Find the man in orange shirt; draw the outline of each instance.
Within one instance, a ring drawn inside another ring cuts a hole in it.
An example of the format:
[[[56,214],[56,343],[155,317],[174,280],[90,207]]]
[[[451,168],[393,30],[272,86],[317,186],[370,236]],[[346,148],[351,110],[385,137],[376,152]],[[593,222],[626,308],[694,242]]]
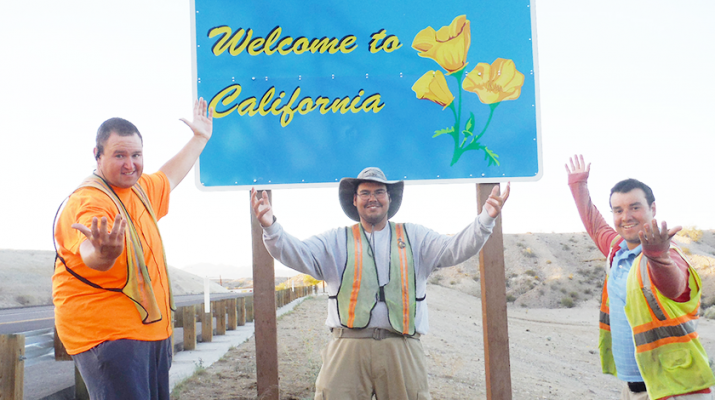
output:
[[[193,136],[183,148],[154,174],[143,174],[143,141],[138,129],[129,121],[119,118],[108,119],[98,129],[94,154],[97,166],[93,174],[85,179],[68,199],[55,224],[55,237],[57,253],[53,285],[53,298],[57,331],[68,352],[72,355],[93,399],[169,399],[169,371],[172,356],[171,341],[171,312],[174,308],[164,249],[156,221],[168,213],[170,192],[184,179],[211,137],[213,109],[207,112],[207,101],[200,99],[195,102],[192,122],[182,119],[193,131]]]

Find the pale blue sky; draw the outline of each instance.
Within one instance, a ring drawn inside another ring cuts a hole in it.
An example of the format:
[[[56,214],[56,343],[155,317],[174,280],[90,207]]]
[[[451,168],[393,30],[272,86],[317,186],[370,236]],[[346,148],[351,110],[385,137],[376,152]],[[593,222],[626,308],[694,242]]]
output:
[[[617,181],[631,176],[647,183],[654,189],[660,218],[670,223],[715,230],[712,148],[715,135],[715,51],[714,2],[707,0],[630,0],[591,2],[551,0],[536,3],[543,176],[539,182],[514,182],[503,220],[505,233],[584,231],[569,194],[563,165],[571,154],[582,153],[593,162],[590,185],[595,204],[609,217],[607,201],[609,188]],[[96,129],[108,117],[121,116],[135,123],[144,135],[146,172],[154,172],[190,138],[190,131],[178,118],[190,117],[192,102],[189,1],[166,0],[149,2],[33,1],[6,3],[0,16],[0,35],[3,45],[0,86],[4,133],[0,142],[0,167],[5,177],[0,203],[0,248],[52,250],[51,223],[58,205],[95,166],[92,151]],[[247,191],[199,192],[192,173],[172,194],[171,213],[160,223],[170,265],[181,267],[202,262],[250,267],[249,195]],[[419,223],[443,233],[456,233],[476,216],[475,184],[407,186],[403,205],[395,220]],[[286,230],[302,238],[349,222],[338,205],[336,188],[274,190],[274,211]]]

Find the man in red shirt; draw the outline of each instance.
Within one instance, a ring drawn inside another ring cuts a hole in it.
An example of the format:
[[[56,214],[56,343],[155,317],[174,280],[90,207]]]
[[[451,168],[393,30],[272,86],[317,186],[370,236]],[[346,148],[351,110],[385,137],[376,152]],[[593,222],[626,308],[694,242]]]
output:
[[[657,223],[655,198],[650,187],[634,179],[626,179],[616,184],[611,190],[610,201],[615,229],[610,227],[591,201],[587,186],[590,164],[586,164],[582,156],[574,156],[566,166],[569,185],[583,223],[588,233],[607,259],[607,275],[602,297],[599,345],[603,372],[615,375],[624,382],[621,400],[654,400],[663,399],[694,400],[712,400],[710,389],[715,381],[707,356],[699,341],[695,329],[701,291],[701,280],[684,255],[671,240],[681,227],[669,229],[664,221],[660,228]]]

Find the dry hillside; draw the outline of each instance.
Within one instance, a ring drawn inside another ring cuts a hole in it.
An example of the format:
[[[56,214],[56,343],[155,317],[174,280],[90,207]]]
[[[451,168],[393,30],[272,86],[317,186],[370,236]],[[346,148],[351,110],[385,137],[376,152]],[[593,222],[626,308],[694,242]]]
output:
[[[568,307],[589,301],[598,302],[603,281],[605,257],[599,252],[586,233],[504,234],[506,287],[507,300],[519,307],[542,308]],[[55,253],[48,251],[0,250],[0,308],[47,304],[51,303],[51,278]],[[691,258],[703,281],[703,310],[715,303],[715,230],[704,231],[690,230],[696,241],[685,235],[676,236],[676,241]],[[474,296],[480,296],[478,256],[462,264],[437,271],[430,277],[430,283],[453,288]],[[203,289],[203,278],[171,267],[170,273],[176,294],[202,293]],[[291,281],[284,278],[276,278],[276,285],[284,281],[289,285]],[[225,290],[216,284],[212,284],[212,292]],[[715,307],[711,312],[715,315]]]

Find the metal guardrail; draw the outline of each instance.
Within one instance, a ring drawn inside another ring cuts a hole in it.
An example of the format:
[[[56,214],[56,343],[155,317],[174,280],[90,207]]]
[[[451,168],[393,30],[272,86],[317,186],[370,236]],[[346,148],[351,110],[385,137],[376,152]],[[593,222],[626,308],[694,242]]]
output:
[[[54,329],[50,328],[18,333],[25,336],[25,368],[45,361],[54,361]]]

